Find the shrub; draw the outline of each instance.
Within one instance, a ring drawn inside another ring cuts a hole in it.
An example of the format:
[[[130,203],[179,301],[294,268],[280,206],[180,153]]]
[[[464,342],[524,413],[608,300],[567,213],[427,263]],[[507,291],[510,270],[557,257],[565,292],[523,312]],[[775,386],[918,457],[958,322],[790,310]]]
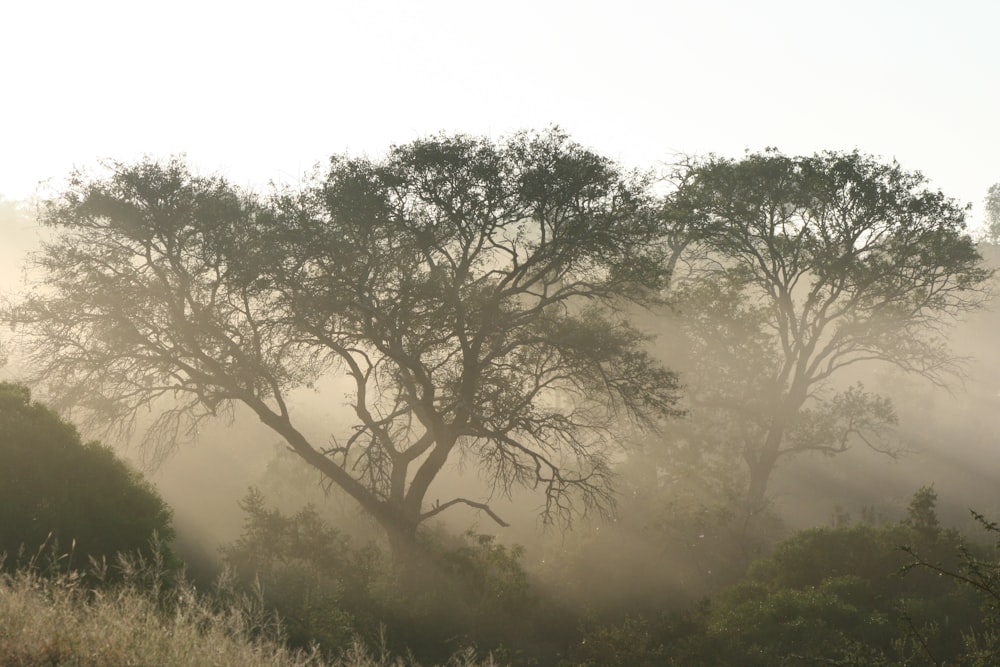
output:
[[[224,562],[232,568],[245,590],[259,583],[265,603],[282,617],[293,646],[304,647],[316,641],[327,657],[343,652],[358,636],[370,647],[385,641],[392,651],[412,653],[419,660],[439,664],[474,645],[497,652],[513,662],[529,660],[525,653],[538,649],[538,617],[528,578],[521,565],[522,549],[498,544],[492,537],[470,533],[459,537],[431,531],[421,536],[420,563],[404,571],[394,569],[390,560],[376,545],[356,546],[343,533],[328,524],[311,505],[291,515],[268,507],[261,492],[253,489],[240,504],[247,516],[242,537],[223,549]]]
[[[42,404],[32,401],[29,389],[19,384],[0,383],[0,551],[8,554],[7,567],[13,567],[19,559],[17,554],[33,554],[44,547],[62,549],[65,567],[80,568],[87,565],[89,558],[113,560],[116,552],[135,552],[149,556],[155,543],[171,565],[177,564],[165,546],[173,536],[168,507],[155,490],[134,470],[106,447],[96,442],[83,443],[76,429]]]
[[[267,603],[283,617],[292,645],[306,646],[315,641],[330,652],[347,648],[356,633],[365,634],[365,640],[374,641],[378,638],[378,621],[372,613],[372,586],[383,558],[374,548],[353,549],[348,538],[324,522],[313,506],[307,506],[292,516],[266,506],[263,495],[255,488],[239,503],[246,516],[243,534],[237,541],[223,549],[224,560],[246,588],[260,582]]]
[[[928,573],[902,574],[908,560],[902,546],[933,555],[940,562],[954,562],[954,545],[961,540],[956,531],[941,529],[934,511],[936,496],[928,487],[916,493],[907,518],[900,523],[878,527],[859,525],[804,530],[777,546],[769,558],[754,563],[744,580],[715,599],[708,617],[707,643],[720,649],[717,664],[730,664],[734,660],[748,667],[822,664],[822,660],[840,660],[831,664],[875,664],[908,651],[914,631],[922,632],[930,650],[939,655],[956,656],[961,652],[965,633],[979,626],[979,616],[974,599],[951,580]]]

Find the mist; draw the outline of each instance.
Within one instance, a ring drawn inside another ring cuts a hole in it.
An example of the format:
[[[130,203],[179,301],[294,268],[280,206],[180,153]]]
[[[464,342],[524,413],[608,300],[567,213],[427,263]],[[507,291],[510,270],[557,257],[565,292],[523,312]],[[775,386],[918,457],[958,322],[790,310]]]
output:
[[[547,500],[544,487],[485,490],[488,476],[472,456],[454,455],[431,485],[426,501],[433,506],[452,498],[470,498],[486,504],[508,527],[470,504],[434,517],[421,529],[446,541],[470,532],[516,552],[534,592],[555,609],[567,610],[574,623],[614,623],[633,614],[685,613],[740,582],[753,561],[767,558],[778,544],[802,531],[863,521],[882,524],[904,521],[916,491],[931,486],[940,500],[937,511],[942,524],[971,535],[977,527],[968,510],[1000,517],[995,487],[1000,473],[1000,405],[1000,356],[995,343],[1000,320],[1000,298],[994,294],[982,308],[962,314],[946,331],[950,350],[963,361],[956,380],[938,384],[884,362],[859,362],[829,386],[839,392],[862,382],[865,389],[891,400],[897,420],[886,434],[899,449],[892,457],[873,450],[855,436],[835,455],[807,452],[779,463],[769,481],[767,507],[741,518],[741,497],[746,481],[739,461],[725,460],[725,453],[701,458],[676,447],[686,429],[712,428],[696,404],[680,404],[687,411],[641,433],[622,420],[612,461],[616,514],[578,513],[571,522],[550,522],[539,518]],[[328,525],[347,536],[354,545],[387,549],[385,537],[355,501],[304,461],[251,411],[238,406],[158,451],[142,444],[143,418],[128,436],[110,441],[119,453],[144,472],[173,510],[177,551],[195,576],[207,580],[222,569],[225,551],[247,534],[247,509],[240,504],[252,487],[260,491],[268,507],[289,517],[311,505]],[[333,445],[350,439],[356,421],[347,396],[353,389],[340,368],[288,394],[288,412],[308,440]],[[684,313],[668,302],[630,312],[651,337],[644,350],[679,375],[681,396],[698,371],[681,331]],[[19,295],[26,256],[38,247],[40,237],[28,205],[0,200],[0,225],[6,242],[0,247],[0,293]],[[18,379],[17,331],[4,339],[10,360],[3,370],[4,379]],[[978,246],[988,268],[1000,269],[1000,251],[984,242]],[[110,433],[97,428],[85,430],[86,437],[108,439]]]

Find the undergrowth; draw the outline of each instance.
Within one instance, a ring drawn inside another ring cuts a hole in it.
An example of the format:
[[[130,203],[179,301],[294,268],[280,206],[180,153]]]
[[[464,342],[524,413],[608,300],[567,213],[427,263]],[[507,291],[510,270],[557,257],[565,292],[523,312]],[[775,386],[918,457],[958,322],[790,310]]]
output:
[[[159,563],[119,557],[113,583],[108,583],[108,566],[94,562],[88,572],[60,569],[58,559],[41,565],[38,559],[0,575],[0,664],[9,667],[71,666],[76,667],[175,666],[194,667],[317,666],[342,667],[418,667],[412,658],[391,655],[384,642],[374,649],[357,640],[339,658],[325,660],[317,649],[293,650],[284,645],[284,633],[280,620],[265,608],[260,590],[250,596],[237,591],[230,578],[223,576],[209,594],[197,590],[181,576],[165,577]],[[472,648],[453,655],[447,667],[494,667],[491,657],[481,662]]]

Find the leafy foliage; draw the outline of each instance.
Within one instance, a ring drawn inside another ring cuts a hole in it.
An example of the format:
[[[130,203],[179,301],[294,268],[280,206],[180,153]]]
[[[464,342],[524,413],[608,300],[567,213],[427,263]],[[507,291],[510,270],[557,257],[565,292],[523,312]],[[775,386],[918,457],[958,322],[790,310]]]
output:
[[[281,616],[292,643],[303,648],[316,641],[329,650],[346,648],[361,629],[377,629],[377,622],[370,617],[356,621],[352,613],[365,613],[381,564],[380,553],[372,548],[354,549],[345,537],[325,523],[312,506],[307,506],[291,517],[268,508],[261,493],[254,489],[240,503],[247,516],[243,534],[238,541],[224,549],[225,562],[248,589],[259,582],[268,602]],[[377,640],[376,635],[366,637],[370,641]]]
[[[986,234],[989,241],[995,244],[1000,243],[1000,183],[991,186],[988,191],[984,204],[987,230]]]
[[[698,609],[670,615],[649,614],[593,628],[575,654],[582,664],[601,664],[795,666],[836,664],[852,666],[950,664],[939,660],[965,656],[970,636],[982,636],[982,619],[974,595],[954,581],[930,571],[919,574],[906,567],[912,562],[906,551],[925,554],[928,562],[956,564],[956,544],[964,554],[976,553],[975,547],[965,546],[955,531],[937,527],[933,491],[926,487],[917,493],[905,520],[879,527],[863,524],[804,530],[778,545],[770,556],[754,563],[744,579]],[[618,651],[632,662],[614,662]]]
[[[944,560],[952,557],[958,534],[938,528],[928,529],[934,516],[933,503],[927,489],[919,491],[906,522],[877,528],[868,525],[806,530],[778,546],[772,556],[753,565],[746,580],[727,592],[716,603],[710,615],[709,634],[722,642],[728,636],[733,654],[749,651],[756,658],[747,665],[810,664],[818,659],[847,655],[859,646],[868,647],[873,654],[893,655],[903,650],[912,628],[929,627],[947,617],[949,624],[933,638],[934,650],[942,655],[958,655],[962,645],[962,630],[978,626],[978,615],[968,595],[949,581],[930,576],[900,576],[907,559],[900,546],[911,545]]]
[[[243,404],[380,522],[396,546],[412,542],[418,524],[460,503],[500,519],[484,501],[455,497],[430,504],[429,489],[448,461],[459,455],[482,469],[490,496],[525,486],[545,493],[544,517],[564,521],[579,512],[609,512],[613,504],[608,461],[623,417],[645,425],[674,413],[677,379],[652,361],[643,349],[645,339],[615,307],[625,300],[651,300],[665,277],[646,181],[554,131],[516,135],[501,143],[464,136],[441,136],[396,147],[381,161],[341,157],[299,190],[276,193],[271,199],[238,190],[221,178],[196,176],[179,160],[112,165],[105,179],[75,173],[66,192],[46,204],[41,219],[56,232],[36,262],[43,276],[36,290],[7,316],[21,327],[38,376],[58,400],[125,427],[147,405],[160,415],[147,435],[171,447],[179,434],[195,434],[199,421]],[[352,387],[349,399],[356,421],[329,449],[308,440],[288,396],[331,372],[342,372]]]
[[[908,546],[905,550],[912,560],[906,566],[907,570],[920,570],[926,575],[943,576],[967,590],[980,603],[981,625],[972,628],[964,634],[965,645],[961,657],[964,664],[979,667],[997,663],[1000,658],[1000,557],[1000,526],[972,510],[973,519],[994,541],[992,548],[985,550],[976,549],[962,542],[956,542],[957,563],[943,562],[938,556],[914,545]],[[922,657],[931,661],[937,656],[923,636],[918,636]],[[923,526],[934,523],[925,520],[916,525]]]
[[[261,589],[265,603],[280,615],[292,644],[304,648],[315,642],[330,656],[347,649],[358,636],[370,647],[386,640],[399,652],[410,652],[421,660],[444,661],[457,650],[474,645],[503,652],[534,650],[535,600],[521,562],[522,550],[498,545],[491,536],[470,534],[461,539],[432,534],[422,536],[426,548],[435,558],[421,561],[422,569],[409,569],[406,579],[395,578],[384,554],[374,546],[356,547],[309,506],[290,516],[269,507],[261,493],[253,489],[241,503],[246,515],[245,531],[238,541],[224,549],[225,560],[246,590]]]
[[[152,487],[109,449],[96,442],[82,443],[76,429],[43,405],[32,401],[27,386],[0,382],[0,552],[7,552],[7,566],[15,565],[20,552],[32,553],[41,548],[56,543],[69,554],[71,567],[86,567],[90,558],[113,560],[116,552],[134,552],[150,556],[151,539],[157,534],[162,545],[173,537],[169,509]]]
[[[989,294],[985,284],[990,275],[965,228],[965,209],[939,192],[928,190],[922,175],[856,152],[791,157],[772,150],[735,160],[712,157],[686,166],[678,176],[679,185],[663,210],[677,228],[676,252],[689,257],[687,271],[675,271],[674,282],[684,338],[695,352],[690,394],[691,414],[703,424],[722,424],[722,431],[684,434],[729,458],[743,459],[749,477],[747,494],[752,512],[762,509],[769,477],[781,459],[806,451],[836,454],[860,440],[881,451],[894,451],[882,438],[896,422],[890,403],[859,388],[844,391],[832,383],[855,364],[887,362],[942,384],[961,370],[947,349],[945,331],[955,315],[980,306]]]

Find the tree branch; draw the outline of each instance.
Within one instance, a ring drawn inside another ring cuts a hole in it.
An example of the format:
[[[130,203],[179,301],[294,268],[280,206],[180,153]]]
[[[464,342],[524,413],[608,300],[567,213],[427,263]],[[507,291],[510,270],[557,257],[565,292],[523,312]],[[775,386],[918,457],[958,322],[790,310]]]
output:
[[[501,518],[485,503],[478,502],[463,498],[456,498],[443,504],[435,503],[433,509],[420,515],[419,521],[422,522],[436,515],[457,504],[464,504],[485,512],[499,525],[503,527],[509,527],[509,524]]]

